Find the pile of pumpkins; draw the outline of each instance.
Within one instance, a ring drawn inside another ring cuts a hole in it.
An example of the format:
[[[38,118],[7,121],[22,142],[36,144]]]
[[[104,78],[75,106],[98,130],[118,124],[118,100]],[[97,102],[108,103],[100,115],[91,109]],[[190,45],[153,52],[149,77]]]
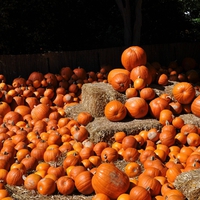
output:
[[[200,154],[200,128],[193,124],[187,124],[179,115],[183,113],[192,113],[200,118],[199,102],[200,98],[196,95],[199,90],[197,64],[193,58],[185,58],[180,66],[174,61],[165,69],[158,62],[148,63],[145,51],[140,46],[133,46],[124,50],[121,57],[123,68],[112,69],[108,66],[102,66],[99,72],[86,72],[83,68],[79,67],[73,70],[69,67],[63,67],[59,74],[32,72],[28,78],[17,77],[11,84],[7,84],[5,75],[0,75],[0,180],[0,199],[5,200],[14,199],[14,194],[10,194],[7,189],[8,186],[20,186],[28,190],[33,190],[42,195],[50,195],[59,194],[68,197],[79,194],[89,196],[94,200],[160,200],[185,199],[184,195],[174,187],[174,181],[180,173],[199,168]],[[84,83],[103,82],[111,85],[116,91],[126,94],[127,100],[125,104],[116,100],[109,102],[105,107],[105,115],[110,121],[117,122],[121,121],[127,116],[137,119],[150,115],[161,123],[163,129],[140,130],[136,135],[128,135],[123,131],[114,133],[112,145],[103,141],[96,143],[90,140],[90,134],[86,127],[94,118],[89,112],[80,112],[76,120],[65,116],[65,107],[75,105],[81,102],[81,88]],[[172,90],[173,96],[164,93],[158,97],[151,85],[153,83],[163,87],[169,84],[169,80],[177,81]],[[125,165],[122,170],[115,164],[123,160]]]

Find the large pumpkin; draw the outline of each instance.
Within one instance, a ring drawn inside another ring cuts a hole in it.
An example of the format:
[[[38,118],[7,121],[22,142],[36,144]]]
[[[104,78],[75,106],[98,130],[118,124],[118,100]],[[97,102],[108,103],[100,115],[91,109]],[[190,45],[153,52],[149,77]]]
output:
[[[127,110],[124,104],[117,100],[113,100],[108,103],[107,103],[105,107],[104,112],[106,118],[111,121],[115,121],[115,122],[123,120],[126,116],[127,112]]]
[[[172,93],[174,97],[179,103],[183,104],[187,104],[191,103],[194,98],[195,98],[195,94],[196,94],[195,90],[191,83],[185,82],[180,82],[175,85],[174,86],[172,92]]]
[[[128,70],[129,71],[131,71],[133,68],[141,65],[145,65],[147,61],[147,58],[146,53],[143,48],[142,48],[138,46],[131,46],[127,48],[122,52],[121,58],[121,62],[124,68]]]
[[[104,163],[100,165],[99,165],[95,173],[92,178],[92,185],[95,191],[95,193],[102,193],[106,194],[109,198],[113,199],[117,199],[117,197],[123,193],[124,193],[129,189],[130,181],[129,183],[129,178],[124,172],[117,168],[114,164],[108,163]]]
[[[142,118],[146,116],[148,112],[148,105],[147,103],[143,98],[139,97],[134,97],[130,98],[126,101],[125,106],[127,110],[129,115],[134,118]]]
[[[193,101],[191,105],[191,110],[194,115],[198,117],[200,117],[200,96],[199,96],[197,97],[193,100]]]

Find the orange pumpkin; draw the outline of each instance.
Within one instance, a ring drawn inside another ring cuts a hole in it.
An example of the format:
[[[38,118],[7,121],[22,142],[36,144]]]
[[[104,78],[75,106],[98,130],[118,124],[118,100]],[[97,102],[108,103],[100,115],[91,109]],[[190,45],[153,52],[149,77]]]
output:
[[[115,75],[119,73],[123,73],[127,75],[128,76],[130,76],[130,72],[128,70],[121,68],[115,68],[113,69],[109,72],[107,77],[108,83],[111,83],[112,80]]]
[[[151,196],[150,192],[146,189],[144,187],[140,186],[136,185],[138,186],[133,187],[130,191],[130,199],[145,200],[150,200],[152,199]]]
[[[58,178],[57,183],[57,188],[59,192],[60,193],[64,195],[67,195],[72,194],[75,189],[75,184],[73,179],[68,176],[60,176],[62,177]]]
[[[196,97],[192,102],[191,106],[191,110],[194,115],[198,117],[200,117],[200,96]]]
[[[53,179],[49,178],[44,178],[40,179],[37,185],[37,190],[39,194],[45,195],[49,195],[53,194],[56,190],[56,183]]]
[[[174,86],[172,90],[172,93],[175,99],[182,104],[188,104],[192,102],[195,97],[195,95],[196,93],[194,88],[191,83],[185,82],[180,82],[175,85]]]
[[[127,99],[127,101],[125,102],[125,106],[128,112],[129,116],[133,117],[134,118],[142,118],[146,116],[148,112],[148,110],[149,108],[147,103],[143,98],[139,97],[134,97]]]
[[[129,178],[124,172],[119,169],[113,164],[107,163],[103,163],[97,167],[96,173],[93,175],[92,180],[92,185],[94,189],[95,193],[102,193],[106,194],[109,198],[113,199],[117,199],[117,197],[128,190],[130,184],[129,179]],[[110,185],[109,186],[109,187],[106,186]]]
[[[131,46],[127,48],[122,52],[121,57],[121,62],[124,68],[128,70],[129,71],[130,71],[134,68],[141,65],[145,65],[147,61],[147,58],[146,53],[142,47],[136,46]]]
[[[117,100],[114,100],[110,101],[110,102],[106,104],[104,111],[105,116],[108,120],[116,122],[118,121],[122,121],[125,118],[127,114],[127,110],[124,104]]]
[[[119,92],[125,92],[126,90],[129,86],[131,82],[130,77],[127,75],[123,73],[117,73],[112,79],[110,83],[114,89],[115,90]]]
[[[137,78],[141,78],[144,79],[144,80],[146,84],[146,85],[150,85],[152,81],[152,77],[150,76],[148,68],[144,65],[140,65],[142,66],[138,66],[132,69],[130,73],[130,79],[134,82]]]

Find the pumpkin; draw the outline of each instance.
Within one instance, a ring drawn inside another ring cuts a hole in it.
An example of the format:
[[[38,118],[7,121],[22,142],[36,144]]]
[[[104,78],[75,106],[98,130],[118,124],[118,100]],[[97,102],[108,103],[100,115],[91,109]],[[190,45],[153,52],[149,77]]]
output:
[[[133,187],[130,191],[130,199],[133,200],[150,200],[152,199],[151,196],[150,192],[148,190],[141,186],[136,185],[136,186]]]
[[[101,153],[101,160],[107,162],[113,162],[117,160],[118,158],[118,154],[117,150],[111,147],[107,147],[103,149]]]
[[[127,114],[127,110],[124,104],[117,100],[113,100],[109,102],[108,102],[105,107],[104,109],[104,113],[106,118],[111,121],[118,122],[116,121],[121,121],[125,118]]]
[[[92,199],[93,200],[110,200],[110,198],[106,195],[102,193],[97,193],[99,194],[95,194]]]
[[[82,194],[87,195],[92,194],[94,191],[92,183],[92,179],[93,175],[91,172],[86,170],[87,171],[84,171],[78,174],[75,178],[75,186],[78,191]]]
[[[127,101],[125,102],[125,106],[128,112],[128,115],[133,118],[142,118],[146,116],[148,112],[148,110],[149,108],[147,103],[143,98],[139,97],[134,97],[127,99]]]
[[[145,50],[141,47],[137,46],[131,46],[127,48],[122,52],[121,57],[121,62],[124,68],[128,70],[129,71],[130,71],[134,68],[141,65],[145,65],[147,61],[147,58]]]
[[[163,109],[168,109],[169,107],[169,103],[166,99],[159,97],[157,97],[153,99],[149,102],[149,111],[151,116],[157,119],[159,119],[160,113]]]
[[[168,85],[168,81],[169,79],[167,75],[168,74],[163,73],[158,76],[158,80],[157,81],[158,85],[164,86]]]
[[[41,181],[41,176],[37,174],[30,174],[25,178],[24,183],[24,187],[28,190],[35,190],[37,189],[37,185],[39,181],[40,179]]]
[[[0,115],[4,117],[7,113],[11,111],[11,108],[9,104],[5,102],[1,101],[0,104]]]
[[[141,169],[140,165],[136,162],[130,162],[126,164],[124,170],[124,171],[128,176],[128,177],[132,178],[137,176],[141,173]]]
[[[166,123],[170,123],[171,124],[174,117],[172,111],[168,109],[163,109],[160,113],[159,118],[159,122],[163,125],[168,124]]]
[[[137,149],[132,147],[128,147],[130,148],[126,148],[123,153],[123,157],[125,161],[130,162],[135,162],[139,157],[139,153]]]
[[[131,82],[130,77],[127,75],[123,73],[117,73],[112,79],[110,83],[112,85],[113,89],[119,92],[125,92],[126,90],[129,86]]]
[[[60,176],[62,177],[58,178],[57,183],[57,188],[60,194],[65,195],[67,195],[72,194],[75,189],[75,184],[73,179],[68,176]]]
[[[192,102],[195,97],[196,93],[195,89],[194,88],[191,83],[185,82],[181,82],[176,84],[175,84],[172,90],[172,93],[174,97],[179,103],[184,104],[188,104]]]
[[[146,175],[142,173],[143,174],[139,175],[138,180],[138,186],[145,187],[143,188],[148,188],[150,189],[150,193],[152,196],[156,196],[156,195],[160,194],[161,190],[161,183],[156,179],[155,178],[148,175]]]
[[[146,87],[142,89],[141,89],[139,94],[141,95],[139,96],[147,101],[150,101],[155,98],[156,94],[154,90],[155,89],[153,89],[150,87]]]
[[[44,118],[47,118],[49,115],[50,111],[50,107],[47,105],[43,104],[39,104],[37,105],[32,109],[31,113],[32,119],[35,119],[36,121],[40,120]]]
[[[53,179],[49,178],[44,178],[40,179],[37,185],[37,190],[39,194],[45,195],[49,195],[53,194],[56,190],[57,186],[56,188],[56,183]]]
[[[107,77],[108,83],[112,83],[111,82],[113,78],[116,74],[120,73],[127,74],[125,75],[130,76],[130,72],[128,70],[121,68],[115,68],[113,69],[109,72]]]
[[[130,86],[130,87],[126,89],[125,94],[127,99],[133,97],[137,97],[138,95],[138,90],[135,88]]]
[[[85,126],[93,120],[93,115],[92,117],[91,113],[84,111],[86,112],[83,111],[79,113],[77,117],[77,119],[78,123]]]
[[[191,110],[194,115],[198,117],[200,117],[200,96],[196,97],[192,102],[191,106]]]
[[[117,197],[123,193],[125,193],[129,188],[130,183],[129,181],[129,177],[124,172],[117,168],[114,164],[108,163],[102,163],[102,164],[98,166],[95,174],[93,175],[92,180],[92,185],[94,189],[95,193],[102,193],[106,194],[109,198],[113,199],[117,199]]]
[[[14,168],[10,170],[7,174],[6,179],[6,183],[9,185],[17,186],[21,186],[24,182],[23,177],[22,179],[23,174],[22,170],[21,170],[18,168]]]
[[[132,69],[130,73],[130,79],[134,82],[137,78],[141,78],[144,79],[146,85],[150,85],[152,81],[152,77],[150,76],[148,68],[144,65],[140,65],[142,66],[138,66]]]

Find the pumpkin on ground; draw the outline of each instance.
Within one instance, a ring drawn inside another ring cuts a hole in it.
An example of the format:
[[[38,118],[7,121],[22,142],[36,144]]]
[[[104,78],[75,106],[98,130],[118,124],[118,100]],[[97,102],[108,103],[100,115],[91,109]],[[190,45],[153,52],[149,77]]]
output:
[[[114,164],[108,163],[104,163],[100,165],[99,165],[95,173],[92,178],[92,185],[94,189],[95,193],[102,193],[106,194],[109,198],[113,199],[117,199],[117,197],[128,190],[130,184],[128,175],[126,174],[115,166]]]

